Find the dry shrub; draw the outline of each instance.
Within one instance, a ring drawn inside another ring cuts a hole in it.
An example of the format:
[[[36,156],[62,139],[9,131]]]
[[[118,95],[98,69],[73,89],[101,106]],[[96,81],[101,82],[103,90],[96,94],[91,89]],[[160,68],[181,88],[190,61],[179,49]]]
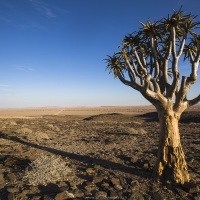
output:
[[[26,135],[26,139],[30,141],[38,141],[39,142],[44,140],[48,140],[49,138],[49,137],[46,133],[39,131],[33,133],[32,134]]]
[[[59,181],[63,181],[67,179],[67,177],[72,170],[67,166],[67,162],[62,159],[61,157],[49,156],[43,155],[32,162],[28,168],[26,168],[24,178],[23,176],[23,181],[31,185],[40,185],[38,184],[46,185],[49,183],[55,183]]]
[[[59,127],[55,125],[51,124],[47,124],[47,127],[53,131],[60,131]]]
[[[133,128],[129,128],[128,131],[130,134],[137,134],[142,135],[147,133],[143,128],[139,128],[137,129]]]
[[[19,129],[18,128],[17,133],[24,134],[31,134],[32,132],[33,131],[28,128],[24,128],[26,127]]]
[[[11,126],[16,126],[17,125],[16,121],[10,121],[9,124]]]

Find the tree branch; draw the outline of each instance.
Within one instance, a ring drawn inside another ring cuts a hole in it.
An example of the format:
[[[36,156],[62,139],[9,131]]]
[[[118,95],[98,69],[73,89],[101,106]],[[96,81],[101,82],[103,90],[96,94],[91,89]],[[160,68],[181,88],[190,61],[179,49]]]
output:
[[[154,91],[160,93],[160,87],[156,80],[156,78],[152,78],[152,82],[154,87]]]
[[[122,55],[124,56],[126,64],[128,65],[129,69],[132,73],[133,75],[134,81],[136,81],[136,74],[134,70],[133,69],[133,68],[130,63],[126,55],[127,54]]]
[[[181,104],[184,100],[189,89],[189,88],[186,87],[187,78],[186,76],[182,76],[181,85],[179,91],[177,92],[174,106],[174,110],[177,111],[180,109]]]
[[[137,52],[135,49],[135,48],[132,49],[134,56],[135,54],[136,59],[138,63],[145,75],[147,75],[148,71],[147,73],[147,70],[143,65]]]
[[[188,100],[188,105],[191,106],[196,104],[200,102],[200,93],[197,97],[191,100]]]
[[[155,64],[155,72],[154,77],[156,80],[159,74],[159,64],[158,60],[157,47],[155,45],[155,39],[151,34],[150,37],[150,43],[154,58]]]
[[[171,30],[170,34],[171,32],[172,42],[172,54],[175,59],[176,57],[176,32],[174,26],[173,28],[172,26]]]
[[[131,80],[131,81],[126,80],[120,72],[118,72],[117,75],[121,82],[128,86],[129,86],[139,91],[143,88],[142,87],[134,81],[133,80],[132,76],[131,78],[129,74],[129,76]]]
[[[169,85],[168,70],[168,65],[170,57],[172,50],[172,42],[170,42],[169,46],[164,59],[164,71],[163,69],[164,75],[164,79],[166,84]]]
[[[176,55],[176,32],[174,27],[171,28],[172,45],[172,56],[173,58],[172,65],[173,81],[171,87],[170,86],[167,92],[167,97],[172,98],[173,98],[174,95],[178,88],[179,78],[180,80],[180,75],[178,71],[178,57]]]
[[[180,58],[181,54],[182,55],[185,43],[185,39],[186,40],[184,36],[181,42],[180,48],[178,53],[177,58]]]

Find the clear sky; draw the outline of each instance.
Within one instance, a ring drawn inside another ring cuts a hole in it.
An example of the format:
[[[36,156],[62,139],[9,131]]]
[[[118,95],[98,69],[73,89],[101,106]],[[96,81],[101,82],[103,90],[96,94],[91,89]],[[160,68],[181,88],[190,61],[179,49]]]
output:
[[[0,108],[23,107],[66,106],[121,106],[148,105],[149,103],[142,97],[140,93],[122,84],[118,79],[114,79],[112,75],[105,71],[106,65],[105,61],[106,55],[111,55],[117,50],[122,38],[127,34],[138,30],[140,26],[139,21],[145,22],[149,17],[152,21],[165,17],[168,13],[172,13],[173,9],[178,10],[182,4],[183,9],[186,13],[191,12],[197,16],[200,12],[200,0],[135,0],[0,0]],[[198,81],[195,87],[194,85],[189,96],[194,97],[194,93],[199,93],[200,81]]]

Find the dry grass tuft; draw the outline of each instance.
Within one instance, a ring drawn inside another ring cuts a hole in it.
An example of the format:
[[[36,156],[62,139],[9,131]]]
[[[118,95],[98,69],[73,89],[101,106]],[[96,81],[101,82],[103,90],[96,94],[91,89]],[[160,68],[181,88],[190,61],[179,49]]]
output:
[[[133,128],[129,128],[128,131],[130,134],[137,134],[142,135],[147,133],[143,128],[139,128],[137,129]]]
[[[31,134],[26,135],[25,138],[30,141],[35,141],[40,142],[44,140],[48,140],[49,138],[48,134],[45,133],[40,131],[36,131],[38,132],[35,132]]]
[[[66,161],[65,162],[62,158],[54,156],[49,156],[43,155],[31,163],[29,167],[25,170],[25,174],[23,178],[23,181],[31,185],[38,185],[40,184],[45,186],[46,185],[49,183],[55,183],[59,181],[63,181],[67,179],[67,177],[72,170],[68,167]]]

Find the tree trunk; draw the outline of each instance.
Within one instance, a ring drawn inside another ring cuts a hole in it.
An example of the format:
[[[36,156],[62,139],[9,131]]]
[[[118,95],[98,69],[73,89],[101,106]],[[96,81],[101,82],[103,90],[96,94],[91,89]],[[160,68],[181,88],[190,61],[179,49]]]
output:
[[[184,184],[184,182],[188,182],[190,178],[189,175],[184,153],[182,149],[182,146],[180,140],[180,136],[179,129],[178,125],[179,117],[177,117],[174,111],[168,108],[169,109],[158,109],[157,108],[160,125],[159,147],[158,152],[158,158],[156,166],[156,175],[160,177],[162,180],[169,181],[177,183]]]

